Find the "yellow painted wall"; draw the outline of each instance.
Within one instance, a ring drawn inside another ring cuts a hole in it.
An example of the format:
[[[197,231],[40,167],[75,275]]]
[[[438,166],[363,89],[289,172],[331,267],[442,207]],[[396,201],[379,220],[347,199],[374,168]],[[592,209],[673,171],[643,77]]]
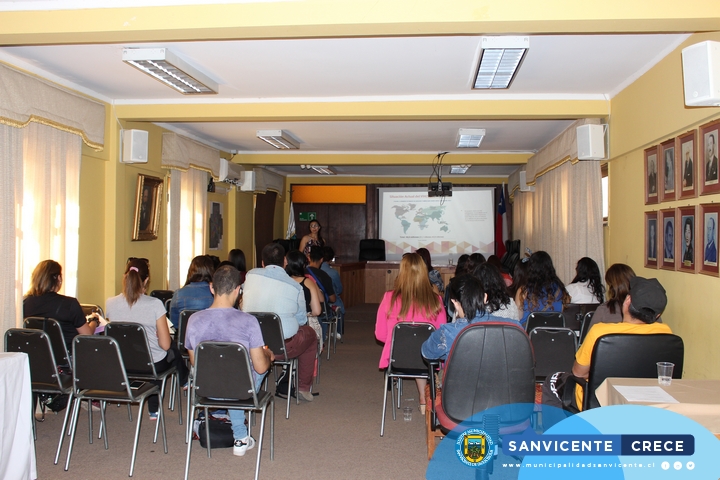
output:
[[[693,36],[639,79],[611,100],[610,124],[609,201],[609,223],[607,229],[607,265],[620,262],[630,265],[639,276],[657,278],[667,291],[668,305],[662,319],[685,341],[684,376],[688,378],[720,378],[720,372],[716,367],[720,362],[720,324],[716,320],[716,313],[720,308],[720,279],[703,275],[644,268],[644,212],[720,201],[720,194],[648,206],[644,205],[644,170],[643,149],[691,130],[713,118],[720,118],[720,107],[688,108],[684,106],[681,55],[682,48],[708,39],[720,41],[720,33]]]

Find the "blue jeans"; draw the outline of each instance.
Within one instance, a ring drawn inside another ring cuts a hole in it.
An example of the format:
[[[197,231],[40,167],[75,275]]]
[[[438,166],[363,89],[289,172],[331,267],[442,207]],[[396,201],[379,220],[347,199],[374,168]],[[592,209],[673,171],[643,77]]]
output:
[[[248,435],[248,430],[245,421],[245,410],[228,409],[228,415],[232,424],[233,436],[235,440],[244,440]],[[258,391],[264,378],[267,373],[259,374],[252,369],[256,390]]]

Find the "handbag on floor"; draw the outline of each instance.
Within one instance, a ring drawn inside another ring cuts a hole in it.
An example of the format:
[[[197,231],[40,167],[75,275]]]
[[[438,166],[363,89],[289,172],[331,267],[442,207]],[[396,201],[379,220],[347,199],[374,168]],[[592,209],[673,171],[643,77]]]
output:
[[[197,433],[201,447],[207,448],[206,435],[206,428],[209,423],[210,442],[212,448],[226,448],[233,447],[234,443],[234,439],[231,422],[224,419],[218,419],[209,414],[209,422],[204,417],[195,421],[199,423]]]

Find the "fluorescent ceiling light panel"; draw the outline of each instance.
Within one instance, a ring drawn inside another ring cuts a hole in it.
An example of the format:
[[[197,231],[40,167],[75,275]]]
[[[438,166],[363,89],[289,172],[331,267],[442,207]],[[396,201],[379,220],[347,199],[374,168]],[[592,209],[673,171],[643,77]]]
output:
[[[513,80],[522,61],[529,47],[529,36],[499,36],[497,37],[482,37],[481,43],[482,51],[477,74],[474,85],[474,89],[507,89]]]
[[[204,94],[217,94],[219,90],[218,84],[207,76],[188,64],[165,48],[124,48],[122,56],[123,61],[180,92],[185,95]]]
[[[459,129],[457,148],[478,148],[480,145],[485,135],[485,129]]]
[[[259,130],[255,133],[257,137],[274,147],[278,149],[298,149],[299,147],[296,140],[287,132],[283,130]]]
[[[450,170],[450,174],[465,174],[467,171],[471,166],[472,165],[451,165]]]
[[[321,174],[330,175],[335,175],[335,172],[330,169],[330,167],[326,166],[311,166],[312,169]]]

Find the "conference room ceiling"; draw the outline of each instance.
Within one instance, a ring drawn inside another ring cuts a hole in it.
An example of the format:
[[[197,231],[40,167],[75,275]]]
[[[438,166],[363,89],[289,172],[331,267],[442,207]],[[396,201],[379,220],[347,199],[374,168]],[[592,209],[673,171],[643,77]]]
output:
[[[530,48],[509,90],[472,90],[480,53],[481,35],[375,36],[184,41],[27,45],[0,46],[0,60],[112,104],[118,119],[151,122],[236,156],[237,163],[250,155],[256,165],[262,163],[263,155],[272,154],[271,169],[284,175],[316,175],[300,168],[299,164],[332,165],[335,158],[359,155],[360,161],[333,166],[339,175],[423,176],[429,174],[428,166],[437,152],[449,152],[443,164],[473,164],[467,175],[505,177],[517,168],[520,159],[538,151],[577,119],[589,116],[603,117],[596,105],[607,101],[654,65],[686,39],[688,34],[535,34],[529,36]],[[124,47],[165,47],[220,84],[218,95],[184,96],[121,61]],[[279,152],[256,137],[256,130],[279,129],[289,131],[300,143],[299,150]],[[479,149],[460,149],[456,147],[459,128],[485,128],[485,137]],[[515,108],[515,102],[554,104],[550,111],[533,112],[533,107]],[[0,11],[39,3],[48,6],[50,2],[0,2]],[[407,164],[406,156],[425,159],[422,165]],[[380,155],[381,161],[365,162],[362,155]],[[181,114],[166,113],[179,106]]]

